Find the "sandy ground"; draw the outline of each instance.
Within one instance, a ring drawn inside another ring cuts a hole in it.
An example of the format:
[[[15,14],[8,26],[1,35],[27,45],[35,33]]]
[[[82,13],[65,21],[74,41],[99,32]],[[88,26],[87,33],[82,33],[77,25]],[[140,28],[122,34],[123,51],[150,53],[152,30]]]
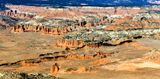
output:
[[[112,46],[89,47],[86,46],[78,49],[70,49],[58,47],[56,45],[57,41],[61,39],[64,35],[50,35],[39,33],[34,32],[12,33],[8,30],[1,30],[0,33],[0,71],[24,72],[31,73],[45,73],[53,75],[59,77],[63,79],[160,79],[160,57],[159,59],[160,53],[160,40],[156,40],[151,38],[144,38],[133,40],[133,42],[121,44],[122,45]],[[93,12],[93,14],[101,13],[114,14],[114,9],[102,10],[93,9],[89,10],[82,9],[78,10],[68,10],[70,9],[60,10],[53,9],[47,10],[49,9],[42,7],[26,6],[18,5],[20,6],[11,5],[7,5],[8,8],[17,9],[26,12],[34,12],[41,16],[46,17],[52,18],[59,17],[63,17],[70,16],[66,18],[80,17]],[[122,14],[130,12],[134,14],[143,11],[142,9],[134,10],[126,10],[122,9],[118,10],[117,14]],[[58,65],[58,71],[54,70],[56,74],[53,74],[53,72],[50,72],[56,62]],[[69,55],[74,55],[72,56],[69,59]],[[46,58],[46,59],[41,58],[43,57]]]
[[[0,70],[5,71],[27,72],[34,73],[32,72],[46,73],[50,73],[50,68],[53,64],[54,63],[58,63],[60,66],[60,70],[57,75],[59,77],[63,79],[159,79],[160,77],[160,73],[159,75],[160,69],[160,64],[152,62],[145,62],[140,58],[144,57],[142,56],[151,50],[157,48],[155,49],[159,49],[159,40],[147,39],[140,39],[135,42],[131,43],[127,43],[122,45],[117,46],[101,47],[97,49],[104,52],[118,52],[109,57],[105,58],[105,60],[110,60],[112,61],[108,62],[93,65],[89,64],[99,59],[95,59],[79,60],[80,59],[74,60],[68,60],[48,61],[42,62],[38,64],[36,64],[29,66],[21,66],[17,65],[9,66],[0,66]],[[46,35],[38,33],[10,33],[9,31],[5,30],[4,31],[0,31],[0,53],[1,51],[0,58],[0,64],[5,63],[16,62],[16,61],[29,59],[36,58],[40,55],[39,54],[51,52],[60,51],[64,50],[65,49],[55,47],[55,41],[62,37],[60,36],[56,36]],[[79,68],[81,67],[92,67],[91,71],[87,72],[65,72],[66,69],[71,68]],[[86,52],[90,53],[95,51],[95,50],[91,48],[89,49],[82,49],[75,51],[78,52]]]

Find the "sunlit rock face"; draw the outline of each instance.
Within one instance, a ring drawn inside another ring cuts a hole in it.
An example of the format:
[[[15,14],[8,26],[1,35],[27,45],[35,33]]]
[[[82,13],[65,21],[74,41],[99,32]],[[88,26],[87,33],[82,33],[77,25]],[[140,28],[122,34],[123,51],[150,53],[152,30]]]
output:
[[[67,48],[65,47],[70,48],[74,48],[83,47],[85,45],[83,41],[81,40],[58,40],[56,45],[59,47],[63,47]]]

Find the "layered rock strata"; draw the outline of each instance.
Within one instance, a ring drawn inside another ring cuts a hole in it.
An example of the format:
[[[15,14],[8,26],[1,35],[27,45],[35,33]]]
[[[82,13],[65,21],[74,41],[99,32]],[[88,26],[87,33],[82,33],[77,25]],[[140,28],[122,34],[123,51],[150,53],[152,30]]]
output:
[[[147,38],[155,36],[160,33],[160,29],[140,29],[138,30],[119,31],[103,31],[88,33],[83,33],[72,35],[67,35],[63,38],[66,40],[76,40],[80,39],[84,41],[85,44],[92,44],[107,45],[105,46],[112,45],[117,45],[122,44],[126,42],[132,42],[132,40],[142,38]]]
[[[17,26],[13,26],[12,31],[13,32],[41,32],[45,34],[59,35],[61,35],[71,31],[77,28],[76,26],[70,26],[66,27],[68,26],[60,27],[52,27],[42,26],[38,26],[24,25],[15,25]]]
[[[1,28],[5,28],[15,25],[19,20],[20,19],[16,19],[8,16],[4,16],[0,15],[0,30]]]
[[[78,54],[73,54],[63,51],[59,52],[57,52],[42,54],[39,55],[39,57],[31,59],[22,60],[10,63],[4,63],[0,64],[0,66],[12,66],[16,65],[23,66],[32,66],[43,62],[50,61],[65,60],[81,60],[90,59],[105,58],[114,54],[115,53],[117,52],[103,53],[105,52],[98,52],[91,54],[82,54],[76,53]],[[56,65],[54,63],[53,67],[54,66],[53,68],[56,66],[56,72],[54,73],[57,73],[59,69],[58,67],[59,67],[56,63]],[[55,69],[50,69],[53,70],[52,72],[54,72],[54,70]]]
[[[30,19],[34,17],[35,17],[35,15],[27,13],[18,12],[17,10],[10,10],[1,12],[0,11],[0,15],[13,17],[14,18],[19,18],[26,19]]]
[[[123,18],[122,18],[115,20],[116,21],[109,26],[104,29],[107,30],[122,30],[137,29],[152,28],[159,28],[160,26],[160,17],[159,13],[157,13],[153,11],[154,12],[151,12],[141,13],[134,16],[126,16]]]
[[[61,39],[63,40],[58,40],[56,44],[57,47],[61,47],[70,48],[80,48],[84,46],[85,46],[84,42],[80,40],[65,40]]]

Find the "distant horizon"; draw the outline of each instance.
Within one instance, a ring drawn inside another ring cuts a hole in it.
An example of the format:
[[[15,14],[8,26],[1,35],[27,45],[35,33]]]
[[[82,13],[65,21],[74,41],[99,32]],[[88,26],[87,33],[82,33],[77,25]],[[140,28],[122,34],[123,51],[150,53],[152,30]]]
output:
[[[71,6],[75,7],[76,6],[80,7],[81,6],[86,7],[84,6],[95,7],[142,7],[156,5],[160,5],[158,4],[153,4],[146,1],[150,1],[148,0],[130,0],[127,2],[126,2],[123,0],[119,1],[119,3],[113,2],[117,0],[111,1],[113,0],[94,0],[90,1],[84,0],[66,0],[68,1],[64,0],[45,0],[47,1],[39,0],[26,0],[28,1],[24,0],[26,1],[20,0],[0,0],[0,10],[4,10],[5,9],[5,5],[7,4],[16,5],[21,5],[36,6],[43,6],[62,8],[67,6]],[[122,1],[124,2],[121,2]],[[130,1],[132,2],[129,2]]]
[[[54,6],[107,6],[105,7],[110,6],[138,6],[153,5],[160,5],[158,4],[154,3],[159,1],[157,0],[24,0],[26,1],[22,0],[0,0],[1,5],[2,4],[6,4],[21,5],[34,5],[32,6],[36,5],[40,5],[39,6],[43,5]]]
[[[77,7],[75,6],[80,7],[141,7],[150,6],[154,6],[155,5],[160,6],[160,4],[152,4],[138,5],[59,5],[45,4],[37,4],[31,3],[19,4],[15,4],[7,3],[4,5],[20,5],[33,6],[37,6],[50,7],[68,7],[66,6]]]

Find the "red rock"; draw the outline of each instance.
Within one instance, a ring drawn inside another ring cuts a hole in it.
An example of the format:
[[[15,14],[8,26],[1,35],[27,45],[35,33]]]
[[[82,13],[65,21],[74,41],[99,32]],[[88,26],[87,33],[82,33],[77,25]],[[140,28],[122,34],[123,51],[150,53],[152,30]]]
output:
[[[0,15],[13,17],[16,18],[29,19],[33,18],[35,15],[32,15],[24,13],[17,13],[17,10],[13,11],[14,10],[10,10],[8,11],[0,12]]]
[[[57,63],[56,63],[53,65],[52,66],[50,70],[50,73],[53,75],[57,75],[57,73],[58,73],[60,69]]]
[[[57,44],[56,44],[58,47],[71,48],[83,47],[85,45],[83,41],[81,40],[62,40],[64,39],[57,41]]]
[[[90,63],[90,64],[98,66],[96,65],[104,65],[111,62],[110,60],[104,59],[99,59],[97,60],[96,60]]]
[[[58,35],[62,35],[73,30],[73,27],[70,26],[66,27],[68,26],[62,27],[58,27],[54,28],[56,27],[50,28],[43,26],[38,26],[24,25],[17,25],[13,27],[12,32],[40,32],[45,34]],[[74,28],[76,28],[75,26]]]

